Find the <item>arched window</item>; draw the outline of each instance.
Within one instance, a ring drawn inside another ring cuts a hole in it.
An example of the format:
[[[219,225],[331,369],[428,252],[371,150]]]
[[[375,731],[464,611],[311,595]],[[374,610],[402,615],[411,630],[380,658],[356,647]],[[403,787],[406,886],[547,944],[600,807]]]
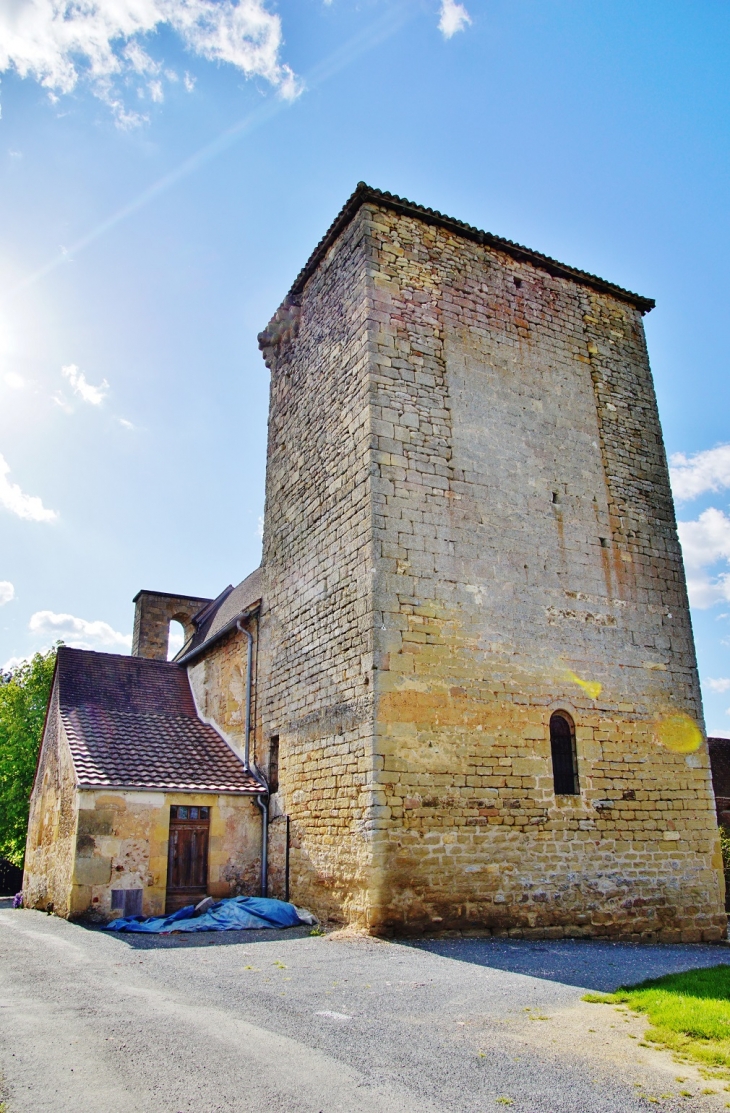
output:
[[[579,795],[579,787],[574,723],[569,714],[563,711],[557,711],[552,714],[550,721],[550,735],[554,788],[555,795]]]

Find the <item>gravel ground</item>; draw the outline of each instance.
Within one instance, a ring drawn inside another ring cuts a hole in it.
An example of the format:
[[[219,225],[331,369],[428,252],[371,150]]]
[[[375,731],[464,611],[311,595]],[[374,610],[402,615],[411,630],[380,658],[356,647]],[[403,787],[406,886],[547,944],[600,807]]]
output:
[[[725,1110],[730,1094],[642,1042],[643,1020],[579,1000],[586,989],[605,990],[667,972],[730,961],[730,952],[722,946],[657,946],[574,941],[544,942],[454,939],[401,943],[346,936],[310,937],[307,929],[159,937],[107,934],[0,902],[0,1071],[9,1113],[134,1111],[138,1113],[243,1113],[250,1110],[295,1113],[479,1113],[505,1105],[531,1113],[623,1113],[651,1109]]]

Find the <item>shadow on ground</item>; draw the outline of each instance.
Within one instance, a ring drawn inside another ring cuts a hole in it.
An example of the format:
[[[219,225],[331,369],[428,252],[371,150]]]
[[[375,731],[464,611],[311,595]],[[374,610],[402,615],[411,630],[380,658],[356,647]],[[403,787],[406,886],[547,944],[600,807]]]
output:
[[[610,992],[623,985],[634,985],[646,979],[711,966],[730,964],[730,947],[713,944],[649,944],[586,940],[528,941],[489,938],[479,939],[425,939],[389,940],[388,945],[429,952],[451,961],[466,963],[593,991]],[[285,929],[235,931],[154,935],[106,932],[100,926],[79,924],[81,930],[100,934],[129,950],[191,949],[301,940],[309,937],[312,929],[306,925]],[[0,898],[0,909],[10,909],[12,902],[11,898]]]
[[[411,940],[399,944],[439,955],[444,958],[602,992],[611,992],[623,985],[633,985],[646,979],[692,969],[730,963],[730,948],[713,944],[655,944],[625,943],[595,940],[513,941],[487,939]]]

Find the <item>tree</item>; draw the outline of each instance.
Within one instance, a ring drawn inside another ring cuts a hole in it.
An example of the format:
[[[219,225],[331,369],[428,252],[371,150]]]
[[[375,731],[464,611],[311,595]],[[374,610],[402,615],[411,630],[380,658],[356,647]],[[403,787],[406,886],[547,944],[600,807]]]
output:
[[[37,653],[4,674],[0,674],[0,857],[5,857],[18,866],[23,864],[29,812],[29,802],[56,658],[57,646],[45,653]]]

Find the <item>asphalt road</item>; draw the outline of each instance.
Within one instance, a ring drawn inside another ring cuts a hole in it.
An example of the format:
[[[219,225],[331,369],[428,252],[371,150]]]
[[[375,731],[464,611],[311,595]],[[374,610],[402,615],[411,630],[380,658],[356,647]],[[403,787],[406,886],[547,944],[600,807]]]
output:
[[[692,1068],[678,1067],[667,1053],[641,1046],[644,1021],[580,999],[586,988],[606,990],[661,973],[730,961],[730,950],[716,946],[658,946],[560,941],[445,940],[405,944],[366,939],[310,937],[307,929],[160,937],[116,935],[86,929],[38,912],[10,909],[0,901],[0,1090],[10,1113],[104,1113],[129,1109],[135,1113],[249,1113],[474,1113],[506,1106],[531,1113],[630,1113],[635,1110],[724,1110],[730,1093],[701,1094],[708,1085]]]

